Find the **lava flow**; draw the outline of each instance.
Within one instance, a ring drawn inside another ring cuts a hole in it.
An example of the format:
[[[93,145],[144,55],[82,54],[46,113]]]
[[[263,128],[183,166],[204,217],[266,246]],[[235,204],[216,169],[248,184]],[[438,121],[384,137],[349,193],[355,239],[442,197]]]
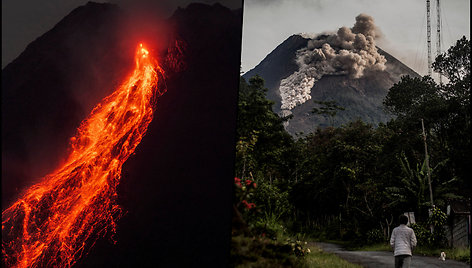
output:
[[[75,137],[71,138],[71,152],[65,163],[26,191],[22,197],[2,213],[2,249],[4,265],[11,267],[70,267],[85,253],[90,249],[99,237],[103,237],[109,231],[114,232],[116,228],[116,220],[123,214],[116,202],[117,197],[116,188],[119,182],[122,166],[141,141],[153,116],[153,108],[154,100],[165,92],[157,90],[159,77],[163,72],[158,63],[140,43],[136,53],[136,68],[127,80],[113,93],[101,101],[81,124]]]

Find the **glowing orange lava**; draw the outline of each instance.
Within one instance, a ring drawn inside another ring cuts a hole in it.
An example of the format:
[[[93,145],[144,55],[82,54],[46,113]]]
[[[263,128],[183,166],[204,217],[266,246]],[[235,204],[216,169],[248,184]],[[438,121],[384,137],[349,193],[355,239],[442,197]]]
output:
[[[157,90],[158,75],[163,73],[157,62],[140,43],[136,53],[136,68],[127,80],[112,94],[104,99],[94,108],[89,117],[82,122],[75,137],[71,138],[71,152],[65,164],[52,173],[42,178],[40,182],[28,189],[22,197],[2,213],[2,250],[4,263],[9,267],[70,267],[92,246],[98,238],[103,236],[109,231],[115,232],[116,222],[122,212],[116,201],[116,188],[119,182],[122,166],[141,141],[153,116],[153,100],[164,93]]]

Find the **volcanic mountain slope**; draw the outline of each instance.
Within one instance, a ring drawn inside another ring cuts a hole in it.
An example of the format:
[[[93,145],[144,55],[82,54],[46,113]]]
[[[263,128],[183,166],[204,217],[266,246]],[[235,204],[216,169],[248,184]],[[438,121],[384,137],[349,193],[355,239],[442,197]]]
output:
[[[33,179],[41,177],[55,168],[66,155],[66,150],[69,138],[73,136],[79,124],[99,100],[113,91],[113,85],[125,76],[128,68],[132,63],[132,58],[128,60],[115,50],[111,44],[119,44],[119,34],[114,26],[120,23],[123,13],[117,6],[90,3],[73,11],[53,28],[30,44],[21,55],[2,70],[2,206],[9,205],[14,197]]]
[[[2,210],[16,199],[26,187],[54,170],[67,154],[69,139],[74,135],[79,124],[96,104],[124,80],[133,68],[133,56],[137,43],[144,42],[153,45],[152,53],[161,60],[166,78],[167,92],[158,99],[154,116],[146,134],[134,153],[123,166],[121,182],[118,188],[118,201],[125,214],[117,223],[117,231],[114,237],[115,245],[105,238],[99,239],[89,253],[76,263],[77,267],[226,267],[229,252],[233,162],[235,131],[237,94],[239,79],[242,10],[233,11],[221,5],[190,4],[185,8],[180,8],[163,23],[164,29],[129,24],[128,14],[116,5],[89,3],[73,11],[48,32],[30,44],[20,56],[2,70]]]
[[[309,94],[311,98],[289,110],[293,117],[286,126],[287,131],[293,135],[302,132],[306,134],[314,131],[317,127],[338,126],[359,118],[364,121],[376,125],[380,122],[386,122],[390,117],[383,109],[382,102],[389,89],[394,83],[398,82],[403,75],[418,76],[418,74],[386,52],[377,47],[378,53],[386,59],[384,70],[375,70],[365,74],[358,78],[354,78],[348,72],[326,73],[314,83]],[[268,89],[267,98],[275,102],[273,108],[274,112],[281,113],[282,100],[280,90],[281,81],[289,77],[300,69],[300,64],[296,61],[300,51],[306,50],[312,40],[324,40],[330,37],[326,35],[321,35],[313,39],[298,34],[291,36],[278,46],[253,69],[242,75],[246,80],[255,75],[259,75],[265,80],[265,84]],[[338,111],[334,119],[324,115],[313,114],[312,109],[319,106],[313,101],[335,101],[337,105],[344,107],[345,111]]]

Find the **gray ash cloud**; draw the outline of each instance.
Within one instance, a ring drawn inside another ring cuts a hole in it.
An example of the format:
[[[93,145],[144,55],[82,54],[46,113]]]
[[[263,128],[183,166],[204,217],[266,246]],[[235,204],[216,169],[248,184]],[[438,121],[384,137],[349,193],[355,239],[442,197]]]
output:
[[[365,14],[361,14],[356,17],[356,22],[352,28],[344,27],[339,28],[336,33],[328,35],[320,35],[308,41],[307,47],[301,49],[297,51],[296,60],[299,70],[281,81],[279,89],[282,101],[281,108],[285,114],[296,106],[302,104],[311,98],[310,93],[315,82],[325,75],[348,75],[354,79],[360,78],[376,71],[381,71],[385,70],[386,58],[378,53],[375,40],[382,35],[375,25],[372,17]]]

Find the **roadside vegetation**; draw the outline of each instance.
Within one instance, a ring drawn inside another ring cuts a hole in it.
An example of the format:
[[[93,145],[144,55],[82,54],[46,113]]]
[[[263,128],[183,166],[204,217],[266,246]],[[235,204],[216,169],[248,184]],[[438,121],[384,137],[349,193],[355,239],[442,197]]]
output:
[[[463,262],[470,264],[470,247],[463,247],[451,248],[447,247],[441,248],[433,248],[426,246],[417,246],[413,252],[414,255],[431,256],[435,257],[439,257],[441,252],[446,252],[446,258]],[[367,251],[393,251],[389,244],[383,243],[378,243],[376,244],[368,245],[359,247],[349,248],[350,250]]]
[[[315,246],[310,246],[311,254],[308,255],[305,261],[305,265],[308,267],[322,267],[345,268],[361,268],[362,266],[355,264],[350,263],[336,256],[335,254],[323,252],[321,249]]]
[[[448,258],[471,262],[468,249],[450,249],[446,237],[446,226],[451,223],[445,209],[452,199],[470,203],[470,182],[469,177],[471,162],[470,145],[470,41],[464,37],[446,52],[435,59],[434,69],[442,74],[445,82],[439,85],[428,76],[420,78],[405,77],[391,88],[384,101],[384,107],[395,117],[390,121],[375,127],[359,120],[339,127],[329,127],[292,137],[284,130],[283,122],[290,118],[281,118],[271,110],[272,102],[266,99],[263,79],[257,76],[245,81],[242,77],[240,83],[236,153],[236,171],[234,203],[232,265],[239,267],[348,267],[323,264],[322,258],[332,258],[302,243],[313,239],[346,241],[350,246],[366,249],[368,245],[386,246],[399,214],[406,212],[415,212],[416,223],[413,227],[420,243],[416,253],[437,256],[441,250],[448,252]],[[327,116],[335,116],[332,103],[317,103],[321,105],[330,105]],[[425,154],[424,136],[428,147],[428,154]],[[313,113],[324,113],[322,107]],[[434,210],[431,201],[431,194],[434,198]],[[431,180],[431,193],[428,189]]]

